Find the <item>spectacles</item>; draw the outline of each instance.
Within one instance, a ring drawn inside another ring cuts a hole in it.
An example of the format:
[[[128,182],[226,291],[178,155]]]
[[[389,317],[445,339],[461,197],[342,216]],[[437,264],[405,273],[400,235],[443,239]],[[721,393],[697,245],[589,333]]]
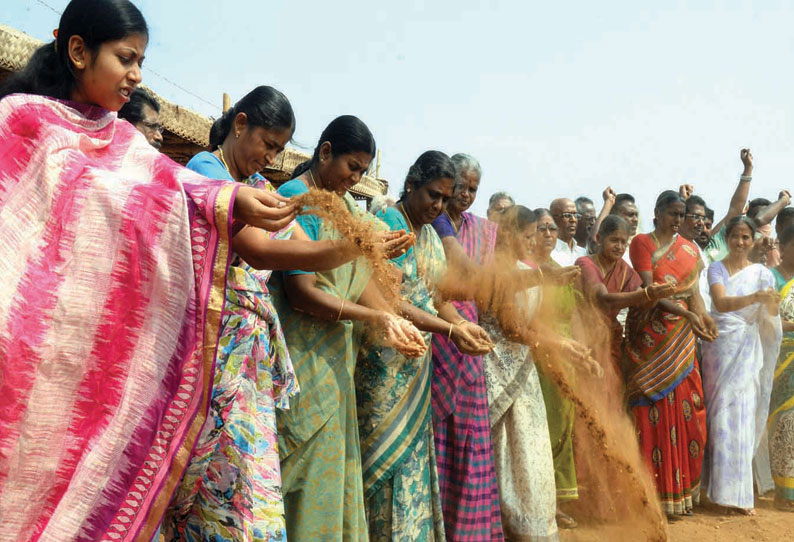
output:
[[[558,226],[551,224],[544,224],[546,225],[541,225],[537,227],[537,231],[540,232],[554,232],[558,230]]]
[[[686,214],[685,217],[691,219],[696,222],[705,222],[706,218],[707,218],[706,215],[696,214]]]
[[[593,216],[588,216],[586,217],[582,217],[581,220],[588,224],[595,224],[597,217]]]
[[[565,213],[558,214],[552,215],[556,218],[564,218],[562,219],[569,220],[574,219],[578,220],[581,218],[581,214],[577,213],[573,213],[567,212]]]
[[[158,132],[162,135],[164,131],[164,127],[162,124],[154,122],[142,121],[141,123],[148,132]]]

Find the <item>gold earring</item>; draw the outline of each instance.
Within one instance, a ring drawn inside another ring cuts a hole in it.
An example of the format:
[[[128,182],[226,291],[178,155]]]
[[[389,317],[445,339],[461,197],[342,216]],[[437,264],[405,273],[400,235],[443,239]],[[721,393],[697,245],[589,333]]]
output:
[[[236,136],[235,134],[236,139],[239,139],[239,134],[240,136],[239,132],[236,132]]]

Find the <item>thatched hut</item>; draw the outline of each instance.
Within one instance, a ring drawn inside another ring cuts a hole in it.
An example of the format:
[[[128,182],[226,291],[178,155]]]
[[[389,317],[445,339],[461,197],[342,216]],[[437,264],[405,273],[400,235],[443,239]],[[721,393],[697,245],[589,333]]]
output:
[[[207,148],[212,119],[168,101],[149,89],[161,106],[160,121],[164,127],[162,152],[183,165],[195,154]],[[36,49],[42,42],[8,26],[0,24],[0,82],[12,72],[22,68]],[[275,184],[279,184],[289,179],[294,168],[310,156],[294,149],[287,149],[276,157],[275,163],[261,173]],[[389,185],[386,181],[369,176],[365,176],[362,181],[352,188],[351,192],[356,199],[368,200],[377,195],[386,193]]]

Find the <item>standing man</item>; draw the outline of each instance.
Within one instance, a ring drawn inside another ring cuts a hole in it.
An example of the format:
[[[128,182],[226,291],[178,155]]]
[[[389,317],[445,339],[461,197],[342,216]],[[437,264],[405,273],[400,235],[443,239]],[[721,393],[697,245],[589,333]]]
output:
[[[587,251],[588,247],[588,241],[593,227],[596,222],[596,211],[592,200],[584,196],[580,196],[575,201],[576,209],[580,216],[575,237],[577,245]]]
[[[567,198],[559,198],[552,201],[550,207],[551,213],[559,232],[559,237],[555,248],[551,254],[552,259],[560,265],[564,267],[574,265],[575,261],[578,257],[587,255],[586,249],[578,246],[576,242],[575,237],[580,216],[578,212],[574,201]]]
[[[163,127],[159,121],[160,105],[150,93],[141,87],[137,87],[130,96],[130,100],[118,111],[118,117],[126,120],[135,126],[137,130],[143,134],[151,145],[159,150],[163,142]]]

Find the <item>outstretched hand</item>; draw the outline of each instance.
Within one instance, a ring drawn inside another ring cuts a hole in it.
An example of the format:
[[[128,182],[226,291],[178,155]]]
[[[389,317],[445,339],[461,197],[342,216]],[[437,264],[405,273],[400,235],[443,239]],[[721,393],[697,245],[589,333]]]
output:
[[[494,345],[487,333],[479,326],[469,321],[465,321],[458,325],[453,326],[452,335],[452,339],[455,344],[462,353],[470,355],[481,355],[486,354],[492,350]]]
[[[377,244],[387,259],[397,258],[406,252],[416,241],[416,236],[403,230],[391,231],[378,232],[377,236],[378,240]]]
[[[240,186],[234,199],[233,218],[249,225],[271,231],[278,231],[286,226],[295,218],[297,211],[296,206],[286,198],[277,193],[248,186]]]
[[[651,300],[655,301],[661,299],[666,298],[672,295],[676,292],[676,286],[672,283],[667,282],[665,283],[657,284],[653,284],[647,287],[647,293]]]
[[[572,339],[564,338],[560,338],[557,346],[563,355],[572,361],[580,364],[591,375],[600,378],[603,376],[603,370],[600,364],[593,358],[591,349]]]

